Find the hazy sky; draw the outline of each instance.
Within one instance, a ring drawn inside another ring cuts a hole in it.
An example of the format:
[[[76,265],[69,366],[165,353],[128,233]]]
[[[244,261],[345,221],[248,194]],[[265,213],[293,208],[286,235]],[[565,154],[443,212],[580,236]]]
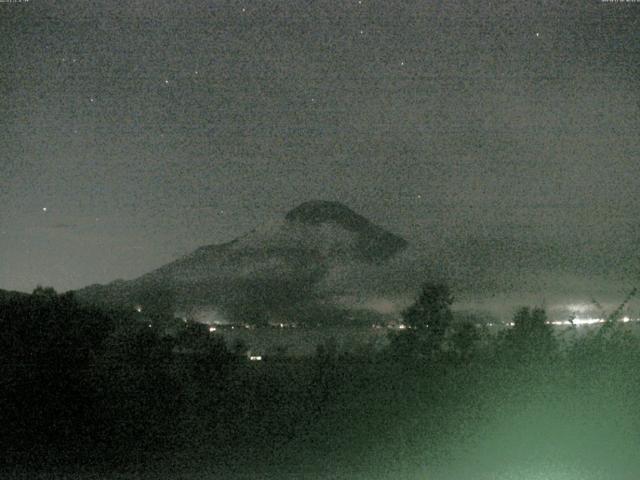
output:
[[[337,199],[382,226],[426,248],[446,250],[459,271],[482,277],[537,272],[554,279],[607,277],[625,284],[638,279],[640,160],[640,3],[579,2],[379,1],[263,1],[147,0],[119,1],[35,0],[0,4],[0,288],[30,290],[37,284],[52,285],[60,290],[140,275],[201,245],[227,241],[309,199]]]

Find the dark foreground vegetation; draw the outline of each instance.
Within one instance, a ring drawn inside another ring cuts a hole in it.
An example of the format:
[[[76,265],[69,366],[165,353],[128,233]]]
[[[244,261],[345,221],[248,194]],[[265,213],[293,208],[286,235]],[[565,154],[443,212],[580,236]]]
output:
[[[75,478],[238,478],[497,479],[507,478],[610,479],[638,479],[640,472],[640,341],[613,318],[603,326],[582,336],[554,331],[546,323],[544,310],[522,308],[514,318],[515,326],[494,337],[470,323],[453,324],[450,308],[453,301],[446,287],[426,284],[418,301],[403,314],[408,329],[394,334],[389,347],[380,352],[365,347],[345,353],[333,341],[318,346],[315,356],[299,359],[276,357],[249,363],[241,346],[229,350],[220,337],[195,324],[185,324],[169,337],[158,326],[170,320],[119,311],[106,311],[78,304],[73,296],[39,288],[32,295],[8,296],[0,300],[0,466],[1,477],[50,478],[67,474]]]

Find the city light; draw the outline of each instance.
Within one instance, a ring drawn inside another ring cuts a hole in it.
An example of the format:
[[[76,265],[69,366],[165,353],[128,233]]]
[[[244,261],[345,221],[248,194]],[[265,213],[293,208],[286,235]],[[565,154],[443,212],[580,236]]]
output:
[[[585,326],[592,325],[603,324],[607,322],[607,320],[603,318],[576,318],[572,320],[562,320],[550,321],[546,323],[556,326]],[[627,316],[626,316],[618,320],[622,323],[637,322],[639,319],[633,319]]]

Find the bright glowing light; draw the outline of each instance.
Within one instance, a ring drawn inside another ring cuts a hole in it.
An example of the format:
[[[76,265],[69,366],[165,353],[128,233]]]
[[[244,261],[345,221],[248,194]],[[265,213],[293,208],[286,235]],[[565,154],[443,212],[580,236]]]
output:
[[[216,327],[209,327],[209,332],[214,332],[216,331]]]
[[[601,324],[605,323],[607,319],[599,318],[575,318],[572,320],[559,320],[547,322],[548,324],[556,326],[567,326],[572,325],[579,326]],[[621,317],[620,322],[625,323],[633,322],[637,322],[639,319],[633,319],[627,316],[626,316],[622,318]]]
[[[250,355],[249,358],[250,361],[260,361],[262,360],[262,356],[260,355]]]
[[[135,311],[139,313],[143,312],[142,311],[142,307],[138,305],[135,307]]]
[[[577,325],[591,325],[595,324],[604,323],[604,319],[596,318],[582,318],[580,319],[575,319],[574,318],[573,323]]]

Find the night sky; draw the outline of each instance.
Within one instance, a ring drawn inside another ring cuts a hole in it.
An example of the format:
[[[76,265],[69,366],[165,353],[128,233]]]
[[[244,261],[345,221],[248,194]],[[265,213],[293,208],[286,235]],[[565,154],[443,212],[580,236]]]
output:
[[[639,280],[640,82],[640,3],[580,2],[374,1],[206,1],[202,0],[64,1],[35,0],[0,4],[0,163],[0,289],[32,290],[38,283],[62,290],[135,277],[206,244],[226,242],[264,222],[279,218],[301,202],[313,199],[336,200],[453,266],[462,289],[482,283],[484,293],[500,290],[541,291],[570,286],[586,295],[597,291],[620,295]]]

